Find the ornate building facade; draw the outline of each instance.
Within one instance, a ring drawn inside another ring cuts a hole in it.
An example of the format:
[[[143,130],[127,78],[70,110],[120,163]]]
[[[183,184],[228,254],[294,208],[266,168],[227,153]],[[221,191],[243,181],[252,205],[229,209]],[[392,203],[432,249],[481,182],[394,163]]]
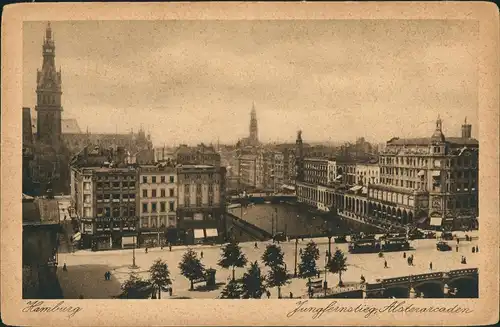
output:
[[[477,225],[478,209],[478,167],[479,145],[477,140],[471,137],[471,127],[466,121],[462,127],[462,137],[445,137],[442,132],[442,122],[439,117],[436,122],[435,130],[431,137],[427,138],[404,139],[394,138],[387,142],[386,146],[379,158],[378,170],[371,167],[372,175],[366,174],[372,182],[347,187],[325,187],[304,179],[297,181],[297,194],[300,201],[312,206],[337,210],[338,214],[348,217],[376,219],[381,222],[401,226],[432,226],[445,228]],[[368,169],[363,163],[358,172]],[[366,175],[357,175],[358,181]],[[301,159],[301,166],[307,160]]]

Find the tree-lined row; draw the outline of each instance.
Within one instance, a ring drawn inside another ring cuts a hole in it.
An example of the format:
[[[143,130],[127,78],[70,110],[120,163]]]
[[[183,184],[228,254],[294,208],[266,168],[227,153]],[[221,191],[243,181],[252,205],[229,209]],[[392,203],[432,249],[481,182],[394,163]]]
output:
[[[261,270],[257,261],[251,263],[246,273],[238,280],[235,276],[235,269],[246,267],[248,260],[237,242],[230,242],[222,247],[218,265],[225,269],[232,269],[232,278],[223,290],[220,297],[232,299],[239,298],[260,298],[266,293],[268,288],[278,287],[278,297],[281,297],[281,287],[289,283],[293,275],[288,272],[284,259],[284,254],[280,246],[275,244],[268,244],[260,260],[269,269],[265,276],[261,274]],[[143,279],[132,273],[127,281],[122,286],[122,298],[161,298],[161,291],[170,291],[172,283],[170,276],[170,272],[166,263],[158,258],[149,269],[149,279]],[[190,291],[194,290],[194,283],[201,281],[207,281],[210,277],[207,270],[194,250],[188,249],[178,266],[182,275],[190,281]],[[320,269],[316,262],[320,257],[318,248],[315,242],[311,240],[300,254],[301,260],[298,266],[298,277],[309,278],[319,275]],[[346,258],[338,248],[332,257],[327,257],[326,269],[332,273],[339,274],[339,284],[342,284],[341,275],[347,269]]]

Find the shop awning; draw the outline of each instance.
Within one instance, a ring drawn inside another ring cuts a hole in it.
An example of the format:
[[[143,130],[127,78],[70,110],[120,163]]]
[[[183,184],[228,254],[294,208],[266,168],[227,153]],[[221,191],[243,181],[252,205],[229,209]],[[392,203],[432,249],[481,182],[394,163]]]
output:
[[[133,236],[123,236],[122,239],[122,245],[135,244],[135,237]]]
[[[77,232],[77,233],[73,235],[73,241],[79,241],[81,239],[82,235],[80,232]]]
[[[425,175],[425,171],[424,170],[420,170],[417,175],[418,176],[424,176]]]
[[[422,217],[416,222],[420,224],[427,220],[428,217],[424,216],[425,217]]]
[[[338,175],[336,178],[337,180],[342,178],[342,175]]]
[[[441,176],[441,172],[439,171],[433,171],[432,174],[433,177],[437,177]]]
[[[441,226],[442,224],[442,218],[438,217],[432,217],[430,223],[431,226]]]
[[[195,229],[194,232],[194,238],[196,239],[200,239],[204,238],[204,234],[203,229]]]
[[[206,235],[207,239],[209,237],[216,237],[218,236],[218,232],[217,229],[206,229]]]
[[[349,189],[352,191],[356,191],[355,192],[360,190],[361,188],[362,190],[362,186],[361,186],[357,185],[359,186],[355,186]]]

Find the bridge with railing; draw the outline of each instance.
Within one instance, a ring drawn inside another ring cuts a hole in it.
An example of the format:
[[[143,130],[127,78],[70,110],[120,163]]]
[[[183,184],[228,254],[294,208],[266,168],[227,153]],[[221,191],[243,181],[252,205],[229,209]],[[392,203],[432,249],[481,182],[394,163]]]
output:
[[[460,269],[443,272],[435,272],[423,274],[381,279],[377,279],[374,283],[367,283],[365,286],[365,297],[372,298],[400,297],[404,298],[410,296],[413,289],[416,293],[420,293],[422,297],[442,297],[446,295],[446,289],[457,289],[457,296],[470,297],[477,297],[478,279],[478,268],[469,268],[465,269]]]

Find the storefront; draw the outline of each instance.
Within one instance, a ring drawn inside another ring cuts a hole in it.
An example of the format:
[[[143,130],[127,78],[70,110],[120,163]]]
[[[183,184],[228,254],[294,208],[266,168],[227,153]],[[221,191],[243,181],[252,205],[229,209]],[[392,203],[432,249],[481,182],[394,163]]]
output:
[[[152,230],[145,230],[141,231],[139,237],[139,241],[138,243],[140,247],[151,247],[166,246],[167,244],[166,238],[165,235],[165,231],[161,230],[150,231]]]
[[[108,250],[112,249],[113,242],[112,241],[112,237],[110,233],[99,233],[101,234],[94,235],[92,238],[92,243],[91,247],[93,251]]]

